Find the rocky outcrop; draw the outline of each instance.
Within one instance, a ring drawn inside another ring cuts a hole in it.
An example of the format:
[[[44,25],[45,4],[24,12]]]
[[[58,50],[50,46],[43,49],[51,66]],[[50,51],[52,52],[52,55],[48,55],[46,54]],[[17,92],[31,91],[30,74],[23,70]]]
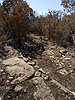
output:
[[[55,100],[50,89],[45,83],[42,77],[36,77],[32,79],[34,85],[36,85],[37,90],[38,91],[34,92],[34,97],[36,100],[40,99],[41,100]]]
[[[75,53],[75,49],[72,50],[66,49],[57,45],[57,44],[47,41],[46,42],[42,39],[43,40],[39,40],[39,36],[36,36],[36,40],[34,37],[32,44],[30,43],[29,47],[27,47],[31,50],[27,51],[29,50],[25,47],[25,49],[22,48],[23,50],[23,52],[22,54],[22,50],[18,52],[18,51],[9,46],[5,46],[5,48],[7,52],[6,60],[2,59],[0,59],[0,97],[1,100],[74,100],[75,98],[75,94],[74,90],[75,90],[74,86],[75,66],[75,59],[74,55]],[[38,53],[41,52],[42,44],[45,44],[44,46],[45,50],[43,53]],[[28,55],[26,56],[22,56],[23,53],[25,54],[23,55]],[[34,48],[33,45],[35,42],[36,46],[34,44]],[[35,51],[38,50],[37,52]],[[42,41],[42,43],[40,42]],[[35,52],[35,56],[34,54]],[[31,47],[33,48],[30,48]],[[24,51],[25,50],[25,53]]]
[[[24,77],[22,76],[26,77],[22,79],[26,79],[27,79],[31,77],[34,73],[34,68],[26,63],[25,61],[24,63],[24,60],[17,57],[12,57],[14,58],[10,58],[8,59],[3,61],[3,62],[1,63],[6,65],[6,69],[7,71],[10,75],[11,76],[17,75],[15,76],[17,77],[21,76]],[[25,80],[23,80],[23,81],[24,81]]]

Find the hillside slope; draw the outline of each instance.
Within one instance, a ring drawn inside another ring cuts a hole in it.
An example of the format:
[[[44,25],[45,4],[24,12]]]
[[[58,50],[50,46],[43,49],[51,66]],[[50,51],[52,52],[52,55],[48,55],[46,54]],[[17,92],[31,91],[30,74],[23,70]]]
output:
[[[66,48],[64,48],[61,46],[59,46],[55,43],[49,41],[48,42],[46,38],[38,36],[38,35],[31,34],[24,46],[18,49],[17,50],[10,46],[5,46],[3,50],[1,50],[0,55],[1,55],[0,62],[0,100],[74,100],[75,98],[75,47],[74,45]]]

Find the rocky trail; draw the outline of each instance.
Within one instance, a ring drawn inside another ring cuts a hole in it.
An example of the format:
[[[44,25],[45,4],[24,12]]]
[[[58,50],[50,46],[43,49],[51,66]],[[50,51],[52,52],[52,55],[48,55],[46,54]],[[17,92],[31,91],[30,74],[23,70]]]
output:
[[[65,48],[61,46],[59,46],[55,43],[46,40],[48,39],[37,35],[31,34],[31,35],[25,45],[18,49],[16,49],[11,46],[6,46],[2,49],[0,49],[0,100],[74,100],[75,98],[75,45]]]

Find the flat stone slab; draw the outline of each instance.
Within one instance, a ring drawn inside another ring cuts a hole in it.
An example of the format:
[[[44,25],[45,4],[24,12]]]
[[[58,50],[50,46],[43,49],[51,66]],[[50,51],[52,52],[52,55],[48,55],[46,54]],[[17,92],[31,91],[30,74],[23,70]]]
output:
[[[25,61],[17,57],[12,57],[14,58],[10,58],[8,59],[3,61],[2,64],[9,65],[15,65],[19,64],[21,66],[27,63],[23,62]]]
[[[18,58],[18,57],[14,57],[3,61],[2,63],[6,65],[7,65],[6,68],[7,72],[12,76],[16,75],[17,77],[20,76],[25,76],[26,78],[30,78],[34,73],[34,68],[26,63],[25,61],[24,63],[24,60]]]
[[[39,100],[55,100],[52,94],[50,89],[45,83],[42,77],[36,77],[32,79],[34,85],[36,85],[37,90],[38,91],[34,92],[34,98],[37,100],[38,100],[39,97]]]

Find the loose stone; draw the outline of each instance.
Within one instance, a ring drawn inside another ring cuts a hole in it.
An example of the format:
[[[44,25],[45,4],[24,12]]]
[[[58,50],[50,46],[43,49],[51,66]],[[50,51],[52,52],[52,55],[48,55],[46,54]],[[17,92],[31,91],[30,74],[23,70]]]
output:
[[[16,92],[20,92],[21,91],[23,87],[19,85],[17,85],[14,90]]]
[[[41,68],[40,67],[39,72],[46,74],[45,73],[45,71]]]

